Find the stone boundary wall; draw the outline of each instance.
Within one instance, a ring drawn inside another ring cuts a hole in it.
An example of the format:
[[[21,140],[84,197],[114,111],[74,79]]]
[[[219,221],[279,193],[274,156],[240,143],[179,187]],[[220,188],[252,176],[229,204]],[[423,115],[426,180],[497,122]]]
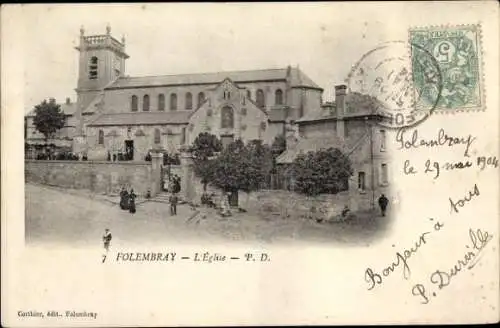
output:
[[[109,194],[118,194],[122,186],[132,187],[137,195],[144,196],[149,188],[153,193],[157,184],[154,180],[153,169],[151,163],[125,162],[89,161],[25,160],[25,181],[49,185],[53,185],[65,188],[82,189],[86,189],[96,193]]]
[[[306,217],[312,215],[328,220],[334,220],[338,219],[343,209],[346,205],[353,211],[366,210],[371,208],[371,197],[369,193],[361,194],[357,192],[356,195],[347,191],[332,195],[330,194],[323,194],[312,197],[290,191],[276,190],[266,190],[252,193],[248,195],[242,192],[239,205],[251,211],[253,211],[283,216],[289,215],[294,216],[302,216]]]

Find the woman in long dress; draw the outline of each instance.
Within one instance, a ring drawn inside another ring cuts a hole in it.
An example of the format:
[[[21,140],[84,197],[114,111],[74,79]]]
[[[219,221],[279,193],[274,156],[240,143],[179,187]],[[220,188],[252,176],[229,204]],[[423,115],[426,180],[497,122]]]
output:
[[[127,190],[124,188],[123,187],[120,193],[120,207],[123,211],[124,210],[128,209],[128,205],[129,201],[128,196],[129,196]]]
[[[131,213],[135,213],[136,211],[135,200],[136,196],[133,190],[132,188],[129,197],[129,212]]]

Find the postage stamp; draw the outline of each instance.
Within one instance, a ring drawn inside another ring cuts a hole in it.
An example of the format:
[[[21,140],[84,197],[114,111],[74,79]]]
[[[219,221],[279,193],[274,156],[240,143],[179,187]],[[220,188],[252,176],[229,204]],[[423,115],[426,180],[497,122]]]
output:
[[[409,30],[409,41],[412,46],[412,57],[413,81],[416,90],[425,92],[418,97],[417,108],[427,107],[436,100],[432,94],[426,94],[429,90],[423,86],[426,84],[422,62],[427,59],[422,57],[424,53],[431,53],[438,65],[442,80],[442,87],[441,94],[435,108],[438,112],[447,111],[480,110],[484,109],[484,87],[482,81],[482,58],[481,25],[461,25],[457,26],[448,26],[413,28]],[[426,52],[419,51],[425,49]]]

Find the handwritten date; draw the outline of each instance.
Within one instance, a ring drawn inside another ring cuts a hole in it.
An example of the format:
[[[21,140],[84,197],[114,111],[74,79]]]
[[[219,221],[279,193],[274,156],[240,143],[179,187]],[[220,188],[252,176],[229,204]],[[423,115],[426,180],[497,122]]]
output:
[[[450,171],[461,170],[476,167],[480,168],[481,171],[488,167],[498,168],[498,159],[494,156],[487,157],[485,156],[479,156],[475,161],[467,160],[466,161],[448,162],[441,163],[437,161],[426,160],[423,168],[423,173],[433,175],[434,180],[439,177],[442,171]],[[413,166],[409,160],[405,160],[403,168],[404,175],[413,175],[418,173],[419,171]]]

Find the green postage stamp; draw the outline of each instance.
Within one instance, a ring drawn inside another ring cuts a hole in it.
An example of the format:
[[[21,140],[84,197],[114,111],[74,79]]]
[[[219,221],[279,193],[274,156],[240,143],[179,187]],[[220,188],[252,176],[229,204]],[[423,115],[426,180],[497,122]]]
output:
[[[420,93],[417,97],[417,107],[428,107],[432,101],[436,110],[449,112],[457,111],[484,110],[484,91],[482,67],[482,56],[481,33],[480,25],[461,25],[459,26],[448,26],[430,27],[410,29],[409,36],[412,48],[411,57],[414,84],[416,92]],[[439,71],[439,76],[434,78],[439,79],[440,83],[428,84],[429,75],[425,73],[426,68],[425,61],[422,57],[424,52],[434,59]],[[429,84],[436,87],[428,88]],[[436,95],[438,99],[436,104]]]

